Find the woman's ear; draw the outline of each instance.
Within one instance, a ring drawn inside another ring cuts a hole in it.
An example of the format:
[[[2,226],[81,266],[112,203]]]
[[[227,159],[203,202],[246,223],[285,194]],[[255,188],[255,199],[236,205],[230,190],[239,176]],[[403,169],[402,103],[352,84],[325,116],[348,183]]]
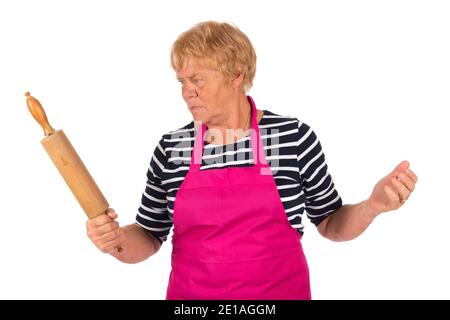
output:
[[[241,88],[244,80],[244,76],[243,69],[241,66],[237,66],[236,71],[236,72],[233,79],[231,80],[231,84],[233,88]]]

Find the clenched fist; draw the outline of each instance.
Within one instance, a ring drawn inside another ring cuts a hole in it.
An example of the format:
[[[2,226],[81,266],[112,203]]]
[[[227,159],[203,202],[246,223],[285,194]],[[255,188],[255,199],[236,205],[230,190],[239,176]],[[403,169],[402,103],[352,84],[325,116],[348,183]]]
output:
[[[113,253],[120,250],[124,235],[124,231],[115,220],[118,216],[112,208],[108,208],[105,213],[98,216],[94,218],[90,219],[86,222],[87,231],[87,235],[96,246],[100,250],[105,253]]]

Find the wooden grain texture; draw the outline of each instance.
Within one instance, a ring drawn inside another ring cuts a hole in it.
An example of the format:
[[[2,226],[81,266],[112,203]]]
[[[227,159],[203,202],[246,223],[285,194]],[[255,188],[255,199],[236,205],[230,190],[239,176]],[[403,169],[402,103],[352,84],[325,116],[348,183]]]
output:
[[[89,172],[82,161],[71,143],[62,130],[58,130],[44,138],[41,142],[51,159],[70,189],[89,218],[93,218],[104,213],[110,207],[107,201]]]

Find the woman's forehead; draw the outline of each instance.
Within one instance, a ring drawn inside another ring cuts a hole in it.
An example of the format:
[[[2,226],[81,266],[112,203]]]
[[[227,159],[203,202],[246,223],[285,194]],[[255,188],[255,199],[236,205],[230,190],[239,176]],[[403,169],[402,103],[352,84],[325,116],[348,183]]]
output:
[[[203,58],[204,59],[194,58],[187,58],[184,63],[180,69],[176,71],[177,78],[189,78],[198,75],[217,71],[217,68],[213,67],[214,63],[211,59],[207,59]]]

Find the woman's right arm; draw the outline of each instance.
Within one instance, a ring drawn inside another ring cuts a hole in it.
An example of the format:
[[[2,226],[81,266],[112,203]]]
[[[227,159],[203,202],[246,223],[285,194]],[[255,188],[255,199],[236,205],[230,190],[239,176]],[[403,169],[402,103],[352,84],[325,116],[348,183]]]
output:
[[[113,209],[109,208],[106,213],[87,221],[87,235],[96,246],[100,250],[105,253],[109,253],[120,261],[126,263],[137,263],[145,260],[157,252],[161,245],[157,239],[143,230],[138,224],[131,224],[121,228],[116,220],[117,215]],[[121,247],[121,250],[116,249]]]

